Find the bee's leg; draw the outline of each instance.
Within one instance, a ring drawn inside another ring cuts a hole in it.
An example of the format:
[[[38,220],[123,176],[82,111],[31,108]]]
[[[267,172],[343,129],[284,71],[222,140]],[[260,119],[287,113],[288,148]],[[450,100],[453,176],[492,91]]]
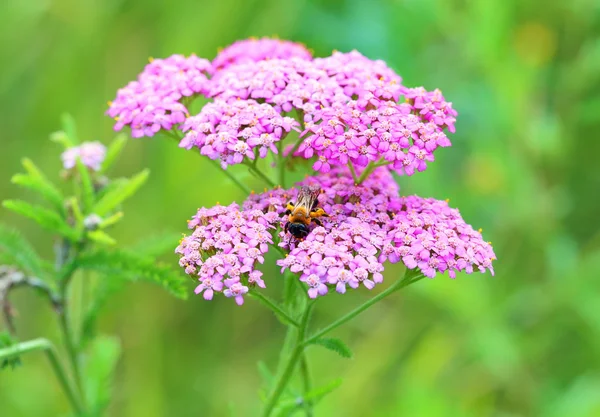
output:
[[[314,218],[321,217],[329,217],[329,215],[321,208],[316,208],[316,209],[311,211],[310,213],[310,217],[314,219]]]
[[[286,222],[284,226],[284,233],[288,234],[287,233],[289,228],[289,222]]]
[[[323,225],[323,223],[317,218],[313,218],[313,220],[317,225],[322,227]]]
[[[286,209],[285,214],[287,215],[291,214],[295,207],[295,205],[291,202],[289,202],[286,207]]]

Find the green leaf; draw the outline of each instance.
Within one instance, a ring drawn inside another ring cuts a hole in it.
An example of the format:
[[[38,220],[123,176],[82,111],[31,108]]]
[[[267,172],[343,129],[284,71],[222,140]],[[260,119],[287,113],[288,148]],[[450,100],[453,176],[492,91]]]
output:
[[[77,241],[80,237],[78,231],[69,226],[63,218],[56,212],[42,207],[33,205],[21,200],[5,200],[2,205],[8,209],[31,219],[38,223],[41,227],[57,233],[72,241]]]
[[[100,216],[104,216],[114,209],[122,202],[134,194],[146,181],[150,171],[146,169],[141,172],[130,179],[121,183],[120,186],[113,188],[104,194],[96,204],[92,211]]]
[[[123,218],[123,212],[116,212],[116,213],[110,216],[105,219],[99,224],[99,228],[103,229],[111,226],[115,224]]]
[[[68,203],[72,210],[73,216],[76,222],[77,227],[79,230],[83,229],[84,225],[84,217],[82,212],[78,201],[75,197],[71,197],[68,201]]]
[[[81,255],[77,260],[77,266],[85,270],[93,270],[107,275],[112,279],[120,279],[130,281],[142,280],[155,283],[160,285],[176,297],[186,299],[188,294],[186,280],[180,272],[160,263],[156,263],[152,260],[127,251],[119,250],[97,250]]]
[[[339,379],[334,380],[328,384],[310,391],[303,397],[297,397],[280,401],[274,413],[276,417],[280,417],[294,415],[295,412],[303,409],[306,402],[309,401],[314,405],[316,404],[327,395],[339,387],[340,387],[343,381],[340,377]]]
[[[76,164],[81,182],[82,187],[81,192],[82,192],[83,210],[84,214],[89,214],[91,209],[94,207],[94,198],[95,192],[90,173],[86,166],[82,163],[80,158],[77,157]]]
[[[14,370],[18,366],[22,365],[22,363],[19,355],[12,355],[12,353],[10,357],[0,358],[0,371],[9,367]],[[18,343],[12,336],[9,332],[4,331],[0,333],[0,349],[10,347]]]
[[[349,347],[343,342],[339,339],[335,338],[320,338],[310,343],[317,345],[325,347],[325,348],[335,352],[344,358],[352,358],[353,354]]]
[[[60,144],[66,149],[70,148],[75,146],[76,145],[72,142],[64,131],[59,131],[52,133],[50,136],[50,140],[56,143]]]
[[[13,183],[36,192],[40,194],[42,198],[49,202],[59,212],[64,216],[65,214],[64,201],[64,197],[55,185],[47,179],[44,175],[35,165],[30,159],[23,159],[22,164],[28,174],[17,174],[13,176],[11,180]]]
[[[104,173],[111,167],[120,155],[126,143],[127,139],[127,134],[121,133],[112,141],[107,150],[106,156],[103,162],[99,172]]]
[[[343,382],[343,378],[338,378],[323,386],[314,389],[307,393],[303,400],[307,400],[313,402],[313,405],[317,403],[326,396],[341,386]]]
[[[25,238],[17,231],[0,224],[0,250],[8,256],[9,260],[23,272],[29,272],[33,275],[42,278],[45,274],[42,262],[35,250]]]
[[[61,115],[61,119],[63,130],[71,143],[78,144],[79,142],[77,134],[76,125],[74,118],[69,113],[65,113]]]
[[[97,243],[99,243],[105,245],[114,245],[117,243],[116,240],[102,230],[95,230],[93,231],[88,231],[86,234],[89,239]]]
[[[85,392],[87,401],[92,411],[90,414],[100,416],[108,405],[112,394],[113,379],[115,370],[118,360],[121,355],[121,345],[118,339],[114,337],[103,336],[97,338],[92,345],[85,366]]]

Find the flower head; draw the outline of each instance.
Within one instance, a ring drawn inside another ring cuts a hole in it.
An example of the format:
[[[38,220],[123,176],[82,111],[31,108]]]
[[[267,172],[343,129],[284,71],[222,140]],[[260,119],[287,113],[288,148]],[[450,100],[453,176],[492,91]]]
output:
[[[305,116],[305,129],[302,134],[307,136],[295,154],[306,158],[317,157],[312,169],[326,173],[333,165],[347,165],[349,161],[356,166],[365,166],[372,162],[385,165],[400,174],[412,175],[416,171],[426,170],[427,163],[434,160],[434,151],[439,147],[447,147],[451,144],[443,129],[453,127],[455,113],[450,103],[446,103],[440,93],[436,93],[436,106],[445,109],[427,112],[415,106],[426,108],[424,99],[417,103],[416,98],[406,103],[399,104],[393,99],[380,92],[380,97],[364,89],[358,99],[335,103],[328,107],[317,109]],[[444,111],[449,114],[437,118],[432,115]],[[408,89],[403,89],[408,95],[413,96],[415,91]],[[434,102],[430,95],[426,95],[428,104]]]
[[[309,111],[322,106],[328,106],[336,100],[341,100],[344,96],[342,88],[326,72],[315,67],[312,62],[296,57],[288,59],[275,59],[232,65],[225,71],[218,72],[211,80],[209,95],[223,100],[230,101],[240,99],[251,99],[263,101],[273,105],[277,111],[289,112],[294,109]]]
[[[369,289],[382,282],[385,261],[395,263],[401,261],[410,269],[418,269],[426,276],[432,277],[447,270],[451,278],[459,271],[467,272],[493,270],[491,263],[495,256],[489,243],[484,242],[480,234],[464,221],[457,210],[450,208],[446,202],[418,197],[398,197],[398,188],[388,169],[378,168],[360,185],[355,185],[346,168],[334,168],[329,173],[307,178],[298,184],[321,188],[318,204],[328,215],[319,226],[314,222],[306,239],[298,240],[284,232],[286,204],[298,197],[298,188],[286,189],[279,188],[260,194],[253,194],[245,201],[241,210],[237,205],[200,209],[189,225],[194,231],[191,236],[184,238],[176,251],[181,255],[180,264],[188,274],[198,275],[200,282],[196,292],[203,292],[208,300],[216,292],[224,292],[227,297],[233,297],[240,305],[249,286],[265,287],[258,265],[264,262],[264,254],[274,245],[288,253],[276,264],[298,275],[299,280],[307,285],[308,295],[313,298],[327,294],[331,290],[341,293],[361,287]]]
[[[355,50],[348,53],[334,51],[332,55],[328,57],[314,59],[314,65],[318,68],[324,70],[342,87],[344,92],[350,99],[362,97],[370,90],[379,92],[379,89],[389,89],[391,96],[397,100],[400,92],[402,79],[381,60],[370,60]],[[375,94],[378,96],[383,96],[383,90],[381,94]]]
[[[197,94],[205,94],[208,84],[207,74],[211,71],[210,61],[193,55],[186,57],[179,55],[173,55],[165,59],[153,59],[145,68],[136,81],[131,82],[117,91],[117,97],[109,104],[108,115],[116,119],[115,130],[120,130],[127,125],[131,127],[133,137],[152,136],[161,129],[168,130],[184,121],[188,112],[186,106],[179,101],[183,98]]]
[[[458,210],[449,207],[446,201],[410,196],[401,198],[402,209],[395,217],[388,234],[388,238],[394,250],[388,255],[383,256],[393,262],[401,261],[410,269],[419,268],[424,275],[432,278],[438,273],[443,273],[447,270],[450,277],[455,278],[457,270],[472,273],[475,268],[482,272],[488,270],[493,274],[492,261],[496,259],[491,243],[484,241],[481,235],[481,231],[476,231],[462,219]]]
[[[78,146],[69,148],[61,155],[61,158],[65,169],[72,169],[76,164],[77,159],[80,159],[83,165],[92,170],[99,171],[106,155],[106,147],[98,141],[95,142],[85,142]]]
[[[196,293],[203,293],[205,299],[210,300],[215,293],[223,292],[226,297],[233,297],[240,306],[243,302],[243,297],[248,291],[248,286],[265,287],[261,272],[256,269],[257,265],[264,262],[264,255],[273,241],[270,231],[277,219],[266,215],[258,210],[248,210],[240,211],[236,203],[229,206],[217,206],[209,209],[201,208],[188,224],[193,233],[183,238],[176,250],[180,257],[180,264],[188,274],[197,276],[200,283],[196,288]]]
[[[186,134],[179,146],[189,149],[196,146],[202,154],[214,160],[220,160],[223,168],[233,164],[239,164],[245,159],[253,160],[257,156],[263,159],[270,150],[277,154],[278,150],[276,146],[277,142],[292,129],[298,130],[299,124],[295,119],[283,116],[270,105],[265,103],[260,104],[254,100],[237,100],[229,102],[220,99],[207,104],[198,115],[188,118],[181,128]]]
[[[212,62],[212,66],[215,71],[223,70],[233,65],[243,63],[274,59],[288,59],[294,57],[307,60],[312,60],[312,54],[304,45],[286,40],[272,39],[265,37],[260,39],[250,39],[238,41],[220,51]]]

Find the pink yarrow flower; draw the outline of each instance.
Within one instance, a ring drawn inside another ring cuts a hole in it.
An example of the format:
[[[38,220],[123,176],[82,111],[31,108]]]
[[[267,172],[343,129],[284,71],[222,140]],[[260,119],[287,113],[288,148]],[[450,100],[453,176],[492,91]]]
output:
[[[99,171],[106,155],[106,147],[98,141],[95,142],[85,142],[78,146],[67,149],[61,156],[63,163],[64,169],[72,169],[76,164],[77,159],[81,160],[82,164],[92,170]]]
[[[254,100],[237,100],[230,102],[218,99],[214,102],[206,104],[200,113],[187,119],[181,128],[186,134],[179,146],[188,149],[195,147],[199,149],[201,154],[205,155],[214,160],[220,160],[223,168],[233,164],[239,164],[245,159],[265,158],[269,151],[278,154],[277,144],[290,130],[299,130],[299,123],[291,117],[284,117],[270,105],[265,103],[260,104]]]
[[[220,71],[236,64],[260,61],[272,59],[288,59],[293,57],[308,60],[312,60],[312,53],[302,44],[284,40],[265,38],[258,39],[250,39],[238,41],[220,51],[212,62],[213,71]]]
[[[414,196],[398,197],[398,188],[388,169],[378,168],[360,185],[355,185],[348,171],[343,168],[334,168],[329,173],[307,178],[298,184],[321,188],[318,204],[330,217],[322,218],[323,226],[313,225],[305,240],[298,240],[284,232],[286,204],[297,199],[298,188],[286,189],[279,188],[250,196],[241,209],[235,204],[225,207],[201,208],[189,223],[193,233],[182,240],[176,251],[180,256],[180,264],[188,274],[197,276],[200,283],[195,291],[208,299],[220,292],[242,304],[244,295],[253,287],[265,288],[262,272],[257,268],[265,261],[264,254],[275,245],[288,254],[276,262],[280,267],[297,275],[299,280],[306,284],[308,295],[313,298],[327,294],[331,289],[342,294],[349,290],[364,287],[370,290],[383,281],[385,262],[403,262],[408,269],[418,269],[428,278],[447,271],[450,277],[456,277],[456,272],[493,271],[492,262],[495,258],[491,245],[483,240],[480,234],[463,220],[458,210],[450,208],[446,202]]]
[[[109,103],[108,115],[116,120],[114,130],[120,130],[125,126],[131,126],[132,137],[152,136],[161,130],[170,130],[184,121],[188,113],[188,109],[182,102],[182,98],[206,93],[209,81],[207,75],[211,70],[210,62],[194,55],[187,57],[180,55],[173,55],[165,59],[153,59],[139,76],[137,80],[118,90],[116,98]]]

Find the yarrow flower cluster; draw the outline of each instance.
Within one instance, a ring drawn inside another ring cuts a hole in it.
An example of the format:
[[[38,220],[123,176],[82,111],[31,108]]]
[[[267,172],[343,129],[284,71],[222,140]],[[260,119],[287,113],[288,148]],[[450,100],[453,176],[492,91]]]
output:
[[[402,84],[402,78],[383,61],[370,59],[357,52],[334,52],[330,57],[316,58],[301,44],[265,38],[239,41],[221,51],[212,62],[196,57],[175,56],[151,62],[139,77],[118,92],[107,113],[117,120],[115,130],[129,124],[134,137],[151,136],[161,130],[180,139],[180,146],[220,162],[221,167],[253,161],[250,169],[257,170],[256,159],[277,153],[278,174],[302,159],[309,160],[318,175],[307,178],[292,189],[278,188],[249,196],[243,204],[200,209],[189,223],[192,234],[183,238],[176,250],[186,273],[200,280],[196,292],[211,300],[219,292],[241,304],[246,293],[266,287],[259,267],[270,247],[286,255],[276,263],[304,283],[311,298],[322,296],[334,288],[339,294],[362,286],[369,289],[382,282],[385,264],[399,262],[429,277],[446,272],[453,278],[457,272],[491,271],[495,257],[492,247],[447,202],[414,196],[401,197],[391,173],[410,175],[426,169],[438,148],[452,146],[447,134],[454,132],[457,113],[438,89],[410,88]],[[302,185],[322,190],[316,205],[329,215],[320,222],[305,217],[302,241],[286,232],[288,202],[297,201]],[[197,115],[188,114],[191,101],[200,95],[210,100]]]
[[[240,211],[236,203],[229,206],[217,206],[209,209],[201,208],[189,223],[189,227],[195,229],[191,235],[183,238],[175,251],[181,255],[179,262],[187,274],[198,275],[200,283],[195,292],[202,293],[205,299],[211,300],[215,292],[222,292],[228,297],[234,297],[239,305],[243,304],[243,295],[248,292],[248,286],[256,285],[265,288],[262,272],[256,269],[257,264],[262,264],[269,245],[273,243],[272,237],[269,231],[277,220],[275,213],[268,215],[259,210]]]
[[[349,162],[357,166],[366,166],[370,163],[389,166],[400,174],[412,175],[416,171],[425,171],[428,161],[434,161],[433,152],[439,147],[446,147],[452,145],[444,132],[444,128],[453,128],[455,113],[439,93],[435,104],[444,110],[431,111],[432,100],[426,101],[411,90],[406,89],[407,96],[415,96],[415,101],[398,104],[394,101],[380,99],[369,93],[364,98],[343,103],[336,103],[329,107],[316,110],[305,117],[305,130],[302,134],[308,137],[298,148],[296,154],[308,158],[318,156],[312,168],[321,172],[327,172],[333,165],[345,165]],[[430,95],[423,95],[429,99]]]
[[[220,51],[212,62],[212,65],[215,72],[225,69],[233,65],[272,59],[287,59],[295,57],[307,60],[312,60],[312,54],[304,45],[284,40],[265,38],[260,39],[250,39],[238,41]]]
[[[345,99],[341,86],[323,70],[316,68],[312,61],[298,58],[276,59],[253,62],[231,66],[225,71],[220,72],[212,79],[209,95],[225,100],[243,100],[250,99],[261,100],[272,105],[279,112],[289,112],[295,109],[305,111],[311,111],[315,108],[329,105],[338,100]]]
[[[62,153],[61,158],[63,162],[63,167],[66,169],[70,169],[74,168],[78,159],[81,160],[82,164],[93,171],[99,171],[106,155],[106,147],[101,143],[96,141],[94,142],[85,142],[78,146],[69,148],[64,152]]]
[[[178,55],[151,62],[137,79],[119,91],[107,113],[117,119],[115,130],[130,124],[133,137],[150,136],[161,130],[180,137],[185,134],[180,146],[187,149],[198,147],[203,155],[222,162],[223,168],[255,157],[253,146],[260,146],[260,156],[265,157],[268,152],[279,152],[273,143],[283,140],[285,135],[271,135],[269,124],[277,123],[284,119],[287,126],[291,126],[287,113],[294,111],[298,113],[298,126],[302,132],[301,140],[283,144],[288,156],[313,160],[313,170],[326,173],[333,166],[350,164],[359,167],[375,164],[408,175],[425,170],[437,148],[451,146],[445,131],[453,132],[457,113],[438,90],[429,92],[423,88],[410,88],[403,86],[401,77],[380,60],[371,60],[356,51],[347,53],[335,52],[329,57],[313,59],[311,54],[302,44],[264,38],[239,41],[221,51],[212,62],[193,56],[188,58]],[[249,124],[236,128],[237,112],[247,114],[255,111],[267,121],[264,131],[249,132]],[[186,104],[199,94],[214,99],[197,116],[190,116]],[[256,138],[256,132],[269,135]]]
[[[204,106],[201,113],[186,120],[181,129],[187,134],[180,143],[181,147],[187,148],[196,147],[200,149],[200,153],[214,160],[220,160],[223,168],[233,164],[239,164],[246,158],[253,160],[256,156],[255,150],[258,150],[258,157],[265,158],[268,152],[279,153],[276,145],[283,137],[293,129],[298,130],[299,123],[291,117],[284,117],[271,106],[265,103],[261,104],[253,100],[237,100],[230,103],[223,100],[218,100]]]
[[[139,76],[137,81],[133,81],[117,92],[117,97],[109,104],[108,115],[116,119],[115,130],[120,130],[125,126],[131,126],[133,137],[152,136],[161,129],[168,130],[183,122],[189,114],[187,107],[181,102],[182,98],[205,93],[208,85],[208,74],[212,68],[209,61],[195,56],[185,57],[181,55],[173,55],[165,59],[152,59]]]
[[[225,291],[236,283],[238,305],[250,286],[266,286],[256,266],[264,261],[263,254],[276,243],[287,255],[277,262],[282,268],[298,275],[298,279],[307,284],[309,296],[313,298],[328,293],[331,287],[340,293],[363,286],[369,290],[382,281],[385,261],[395,263],[401,261],[410,269],[419,268],[425,276],[433,277],[438,273],[448,272],[452,278],[459,271],[472,272],[474,268],[493,271],[491,263],[495,256],[490,245],[462,219],[458,211],[449,207],[447,202],[417,197],[398,197],[398,187],[387,169],[377,168],[362,185],[354,185],[348,171],[344,169],[333,170],[324,175],[310,177],[298,184],[321,188],[319,206],[329,214],[322,227],[315,225],[307,237],[300,241],[284,232],[286,203],[297,198],[299,188],[271,190],[261,194],[253,194],[244,202],[242,210],[236,205],[200,210],[188,225],[195,230],[190,237],[185,237],[176,251],[181,255],[180,263],[189,275],[198,275],[201,284],[197,288],[197,292],[209,290],[204,298],[212,298],[213,293]]]

